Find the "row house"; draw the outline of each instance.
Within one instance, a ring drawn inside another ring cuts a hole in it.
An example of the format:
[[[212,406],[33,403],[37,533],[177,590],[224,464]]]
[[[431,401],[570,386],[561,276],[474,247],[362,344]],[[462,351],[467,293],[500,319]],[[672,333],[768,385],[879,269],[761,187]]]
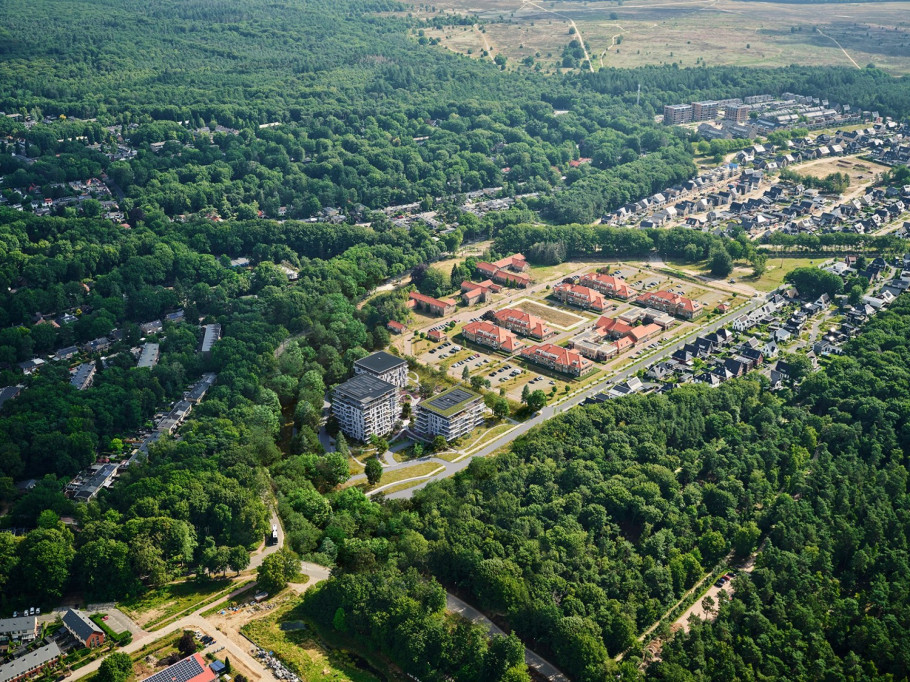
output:
[[[567,304],[576,306],[585,309],[600,312],[604,310],[607,306],[602,295],[596,291],[587,287],[568,283],[562,283],[554,286],[554,293],[557,299]]]
[[[469,323],[463,327],[462,334],[467,340],[495,350],[500,350],[510,353],[514,352],[521,347],[518,337],[511,331],[486,321],[478,321]]]
[[[498,325],[506,328],[520,335],[542,340],[555,334],[554,330],[548,327],[542,319],[519,309],[505,308],[492,315],[493,321]]]
[[[548,343],[529,347],[521,352],[521,356],[528,361],[561,373],[577,377],[581,376],[594,368],[593,362],[576,351]]]

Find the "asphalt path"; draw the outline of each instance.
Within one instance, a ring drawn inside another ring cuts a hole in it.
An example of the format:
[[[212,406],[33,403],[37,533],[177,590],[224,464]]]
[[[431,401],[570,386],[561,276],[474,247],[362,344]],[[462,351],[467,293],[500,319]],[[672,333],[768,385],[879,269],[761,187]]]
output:
[[[450,462],[434,457],[427,457],[401,463],[400,466],[386,467],[384,471],[413,466],[416,461],[438,462],[445,469],[412,487],[391,493],[386,496],[390,499],[409,499],[420,489],[432,482],[447,478],[467,468],[474,458],[487,456],[499,450],[545,421],[580,404],[590,397],[628,379],[641,369],[664,360],[684,344],[699,336],[713,332],[728,324],[735,318],[749,313],[763,305],[767,300],[765,296],[757,296],[742,307],[717,318],[707,325],[697,328],[674,343],[661,348],[654,353],[635,361],[606,379],[558,404],[546,406],[535,415],[469,456],[457,462]]]
[[[482,613],[473,607],[447,592],[446,597],[448,611],[457,614],[474,623],[483,626],[492,635],[505,635],[505,633]],[[525,660],[527,665],[535,670],[551,682],[569,682],[568,678],[553,665],[531,650],[525,648]]]

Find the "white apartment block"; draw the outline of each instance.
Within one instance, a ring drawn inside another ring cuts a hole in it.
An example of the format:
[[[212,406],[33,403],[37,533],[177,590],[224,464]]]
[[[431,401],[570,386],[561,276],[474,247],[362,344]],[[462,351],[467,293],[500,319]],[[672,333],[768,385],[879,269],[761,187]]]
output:
[[[362,373],[335,388],[333,395],[332,409],[342,431],[348,436],[364,443],[373,435],[381,437],[390,432],[399,416],[400,408],[397,386],[377,378],[370,374]]]
[[[484,422],[484,405],[482,397],[475,393],[459,387],[455,387],[435,396],[420,402],[415,408],[415,429],[419,434],[431,438],[441,434],[447,441],[452,441],[470,432]]]
[[[407,362],[401,358],[384,351],[378,351],[354,362],[355,375],[367,374],[400,388],[405,388],[407,384]]]

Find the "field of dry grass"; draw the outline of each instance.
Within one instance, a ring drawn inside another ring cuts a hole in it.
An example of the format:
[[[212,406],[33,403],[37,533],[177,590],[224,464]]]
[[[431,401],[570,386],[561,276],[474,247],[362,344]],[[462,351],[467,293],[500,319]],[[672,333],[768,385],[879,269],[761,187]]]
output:
[[[561,50],[575,37],[570,33],[573,20],[588,49],[595,69],[606,66],[631,67],[652,64],[765,66],[810,65],[864,66],[870,63],[897,74],[910,73],[910,1],[854,4],[790,4],[728,0],[633,0],[629,2],[503,2],[499,0],[443,0],[432,5],[415,5],[417,15],[451,12],[477,16],[480,20],[478,27],[462,26],[427,32],[429,37],[439,37],[448,49],[479,57],[484,50],[505,55],[514,66],[530,55],[546,72],[560,69]]]

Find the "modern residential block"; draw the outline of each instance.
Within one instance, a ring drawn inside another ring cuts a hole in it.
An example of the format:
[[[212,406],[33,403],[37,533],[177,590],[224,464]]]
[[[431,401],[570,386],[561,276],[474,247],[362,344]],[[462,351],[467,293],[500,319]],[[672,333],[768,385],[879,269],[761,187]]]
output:
[[[367,373],[357,375],[335,388],[333,393],[332,410],[343,432],[358,441],[365,442],[373,435],[380,437],[389,433],[398,417],[400,412],[398,393],[398,387]]]
[[[354,362],[354,375],[367,374],[393,385],[403,388],[407,386],[407,362],[401,358],[384,351],[378,351]]]
[[[421,402],[415,407],[415,429],[419,434],[429,437],[442,435],[448,442],[468,433],[483,423],[484,403],[480,395],[460,387],[456,387]]]

